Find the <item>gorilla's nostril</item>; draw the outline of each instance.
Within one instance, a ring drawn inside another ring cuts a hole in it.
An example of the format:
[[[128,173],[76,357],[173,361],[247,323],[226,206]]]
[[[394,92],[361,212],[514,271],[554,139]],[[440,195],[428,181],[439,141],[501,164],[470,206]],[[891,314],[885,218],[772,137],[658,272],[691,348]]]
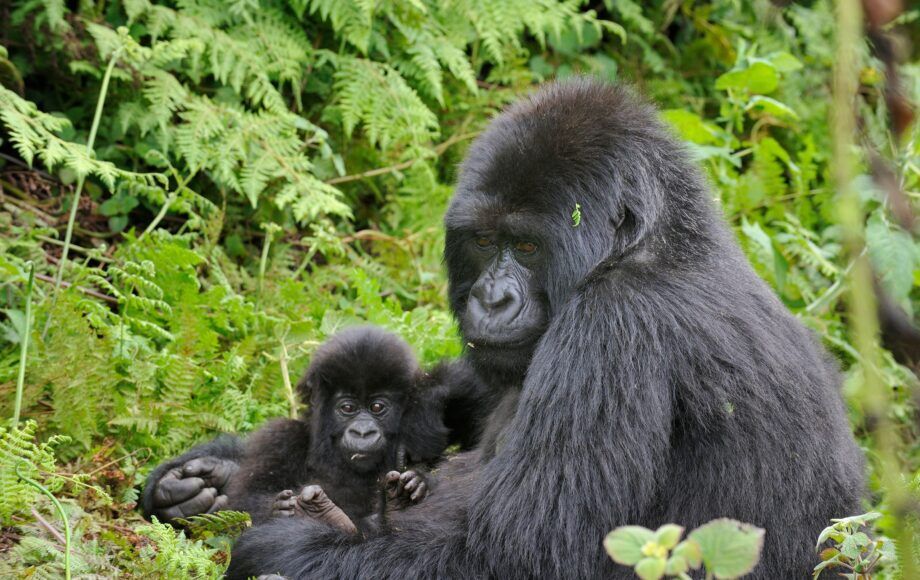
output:
[[[349,431],[352,435],[361,439],[367,439],[372,438],[375,436],[379,436],[379,431],[377,428],[373,427],[356,426],[349,429]]]

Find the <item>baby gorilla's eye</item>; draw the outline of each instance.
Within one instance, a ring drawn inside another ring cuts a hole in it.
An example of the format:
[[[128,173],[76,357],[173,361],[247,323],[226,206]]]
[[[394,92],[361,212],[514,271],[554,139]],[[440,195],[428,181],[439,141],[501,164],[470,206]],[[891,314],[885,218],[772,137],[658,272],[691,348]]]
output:
[[[380,414],[386,409],[386,405],[380,402],[373,402],[370,407],[370,411],[375,414]]]
[[[527,241],[516,242],[515,248],[520,252],[524,254],[531,254],[537,250],[537,246],[535,243]]]
[[[477,245],[481,248],[485,248],[489,247],[493,245],[491,240],[489,238],[485,237],[480,237],[475,240],[475,241]]]
[[[345,403],[341,404],[339,408],[342,413],[348,415],[355,413],[357,409],[355,405],[351,403]]]

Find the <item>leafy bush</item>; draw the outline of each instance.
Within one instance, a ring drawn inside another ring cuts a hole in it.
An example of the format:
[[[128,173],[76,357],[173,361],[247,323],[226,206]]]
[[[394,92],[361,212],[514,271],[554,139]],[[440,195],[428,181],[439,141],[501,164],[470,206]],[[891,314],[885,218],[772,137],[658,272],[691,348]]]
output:
[[[470,0],[393,2],[322,0],[125,0],[67,3],[56,0],[15,0],[0,7],[0,402],[0,413],[12,415],[22,339],[30,337],[21,414],[33,421],[0,433],[0,543],[2,575],[59,576],[64,568],[56,514],[47,498],[15,476],[15,466],[58,496],[73,528],[72,573],[135,577],[219,574],[227,559],[225,532],[190,539],[160,524],[147,525],[132,511],[143,476],[160,460],[222,431],[249,432],[268,418],[299,412],[291,387],[318,343],[347,323],[378,323],[404,335],[428,364],[463,350],[445,303],[441,221],[463,149],[499,108],[538,82],[580,73],[633,83],[663,108],[663,117],[696,155],[751,262],[787,306],[819,335],[842,363],[851,418],[870,461],[874,537],[906,538],[901,496],[891,493],[886,447],[878,442],[878,414],[864,406],[864,369],[879,375],[900,469],[913,482],[920,462],[913,371],[884,351],[877,363],[863,356],[843,307],[853,266],[838,219],[829,127],[836,21],[830,0],[776,6],[766,0],[692,2]],[[871,160],[863,154],[852,165],[864,215],[867,252],[888,295],[909,314],[917,307],[920,261],[917,242],[892,213],[887,193],[873,181]],[[888,166],[911,201],[920,189],[920,131],[915,124],[899,142],[889,128],[884,64],[861,52],[858,100],[861,138]],[[903,92],[920,97],[920,66],[914,58],[901,66]],[[35,264],[32,317],[25,316],[29,263]],[[912,7],[896,23],[915,33],[920,13]]]

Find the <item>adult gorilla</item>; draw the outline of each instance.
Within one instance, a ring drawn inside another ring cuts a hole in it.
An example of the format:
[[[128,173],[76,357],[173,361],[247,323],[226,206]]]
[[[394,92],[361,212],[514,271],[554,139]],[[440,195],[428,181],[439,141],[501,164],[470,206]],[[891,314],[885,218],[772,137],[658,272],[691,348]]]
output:
[[[629,575],[604,555],[600,541],[610,529],[629,523],[653,527],[671,521],[690,527],[724,515],[767,528],[763,559],[754,576],[762,578],[806,578],[814,563],[813,542],[828,519],[858,511],[864,465],[850,433],[838,391],[839,375],[813,338],[754,274],[710,202],[711,195],[685,153],[656,120],[655,112],[623,89],[583,79],[549,86],[501,114],[471,148],[445,221],[451,304],[476,364],[508,395],[495,411],[480,450],[448,462],[428,501],[393,516],[393,531],[364,543],[311,521],[281,521],[247,531],[234,550],[229,578],[276,572],[292,578],[413,578],[417,577],[588,578]],[[577,203],[582,208],[580,225],[570,218]]]

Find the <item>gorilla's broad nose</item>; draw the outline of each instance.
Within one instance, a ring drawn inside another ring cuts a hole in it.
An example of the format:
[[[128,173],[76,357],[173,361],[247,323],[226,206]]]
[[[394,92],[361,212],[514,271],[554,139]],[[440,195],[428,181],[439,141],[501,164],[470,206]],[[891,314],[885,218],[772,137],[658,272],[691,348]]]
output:
[[[361,440],[366,443],[371,443],[379,439],[380,435],[379,429],[375,425],[368,422],[369,423],[359,423],[353,424],[349,427],[348,432],[351,436]]]
[[[483,311],[484,317],[494,322],[507,322],[513,319],[520,310],[522,302],[515,286],[506,277],[488,280],[480,280],[471,290],[472,301]]]

